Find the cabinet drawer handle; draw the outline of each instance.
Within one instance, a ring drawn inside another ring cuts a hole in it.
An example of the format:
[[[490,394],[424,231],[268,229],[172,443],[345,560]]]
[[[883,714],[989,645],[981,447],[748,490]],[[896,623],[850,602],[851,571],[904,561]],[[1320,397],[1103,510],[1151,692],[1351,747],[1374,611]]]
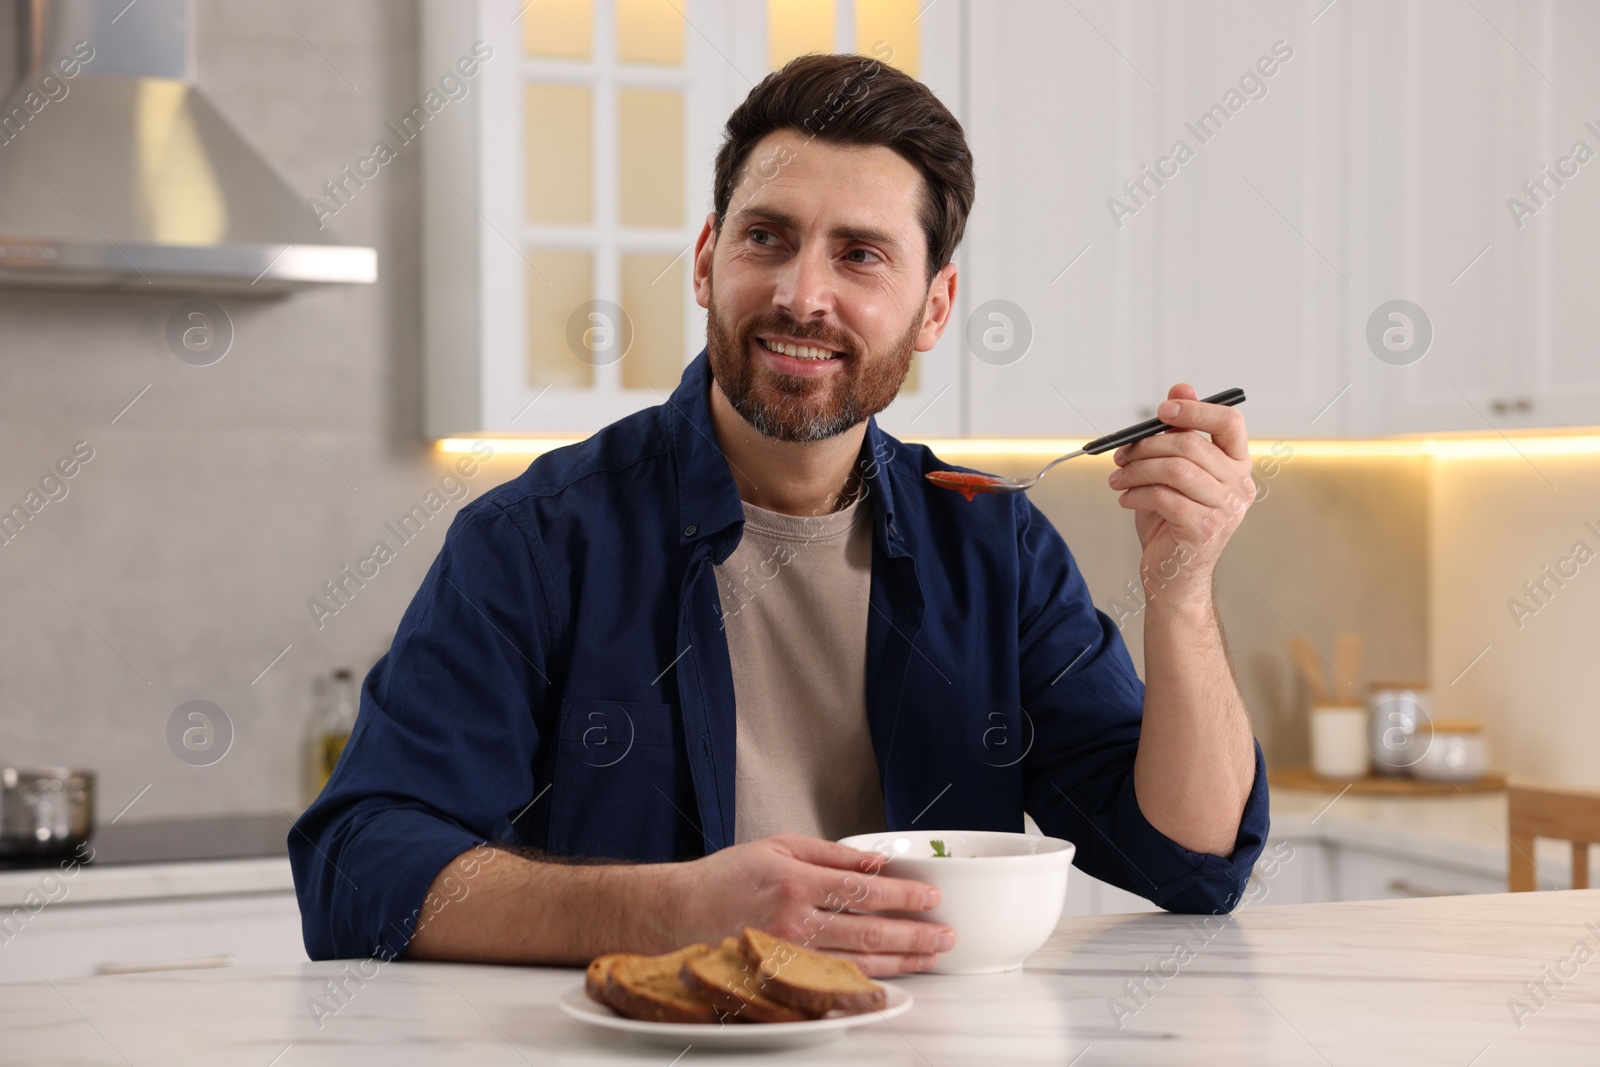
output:
[[[1418,884],[1402,878],[1397,878],[1389,881],[1386,887],[1388,891],[1411,897],[1432,897],[1458,895],[1467,895],[1461,891],[1441,889]]]
[[[99,976],[119,975],[150,972],[208,969],[230,967],[235,965],[236,959],[229,954],[212,957],[156,961],[127,962],[121,963],[116,962],[104,963],[96,970]]]

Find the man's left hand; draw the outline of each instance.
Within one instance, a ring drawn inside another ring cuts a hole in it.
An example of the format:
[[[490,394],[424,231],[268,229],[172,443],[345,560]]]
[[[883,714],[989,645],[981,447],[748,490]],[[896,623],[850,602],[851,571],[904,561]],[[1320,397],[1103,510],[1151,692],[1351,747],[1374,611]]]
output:
[[[1198,602],[1208,601],[1216,560],[1256,496],[1245,421],[1237,408],[1200,402],[1192,385],[1174,385],[1156,414],[1174,429],[1121,448],[1113,456],[1118,468],[1110,475],[1109,485],[1121,491],[1119,504],[1136,512],[1136,528],[1142,545],[1141,580],[1148,598]]]

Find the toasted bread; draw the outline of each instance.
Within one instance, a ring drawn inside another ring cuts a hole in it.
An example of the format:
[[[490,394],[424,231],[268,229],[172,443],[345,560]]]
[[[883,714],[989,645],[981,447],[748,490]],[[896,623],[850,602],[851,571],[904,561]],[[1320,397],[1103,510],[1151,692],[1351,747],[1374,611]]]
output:
[[[735,1020],[753,1023],[794,1022],[811,1020],[814,1016],[773,1000],[764,994],[765,981],[755,974],[744,958],[737,939],[727,937],[716,951],[684,961],[681,976],[684,984],[707,999],[716,1007]]]
[[[643,1021],[685,1023],[717,1023],[720,1015],[710,1001],[685,986],[680,976],[684,961],[713,951],[709,945],[695,944],[674,952],[654,957],[628,954],[613,960],[605,974],[605,992],[603,1002],[620,1014]]]
[[[606,980],[611,967],[615,962],[629,955],[625,953],[609,953],[597,957],[586,967],[585,992],[592,1000],[611,1007],[606,994]]]
[[[831,1012],[854,1014],[882,1010],[887,1000],[885,987],[867,978],[854,962],[809,950],[747,926],[739,940],[741,954],[758,977],[764,980],[763,995],[791,1008],[819,1017]]]

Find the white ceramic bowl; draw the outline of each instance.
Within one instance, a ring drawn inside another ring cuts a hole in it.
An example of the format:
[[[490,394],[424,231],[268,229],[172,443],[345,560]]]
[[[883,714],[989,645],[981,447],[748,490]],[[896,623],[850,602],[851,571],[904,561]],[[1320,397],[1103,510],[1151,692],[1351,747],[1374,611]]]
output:
[[[1482,778],[1489,768],[1489,753],[1484,735],[1476,730],[1452,730],[1435,727],[1421,757],[1410,768],[1410,773],[1418,779],[1439,782],[1470,782]]]
[[[1060,921],[1075,844],[1063,840],[1008,832],[961,830],[929,830],[858,835],[842,839],[841,843],[860,850],[878,852],[890,859],[881,872],[893,877],[926,882],[940,888],[940,904],[929,911],[885,914],[940,922],[955,930],[956,942],[951,950],[941,954],[934,973],[961,974],[995,973],[1019,969],[1025,959],[1043,945]],[[939,839],[953,856],[938,859],[929,843]]]

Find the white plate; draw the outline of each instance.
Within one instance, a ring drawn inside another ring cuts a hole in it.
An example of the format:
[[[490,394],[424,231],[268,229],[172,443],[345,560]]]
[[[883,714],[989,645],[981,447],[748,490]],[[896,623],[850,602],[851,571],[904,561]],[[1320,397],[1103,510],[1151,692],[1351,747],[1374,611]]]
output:
[[[913,1003],[912,994],[894,984],[884,982],[887,993],[885,1008],[881,1011],[789,1023],[743,1024],[696,1024],[647,1022],[625,1018],[590,999],[581,984],[563,995],[558,1002],[563,1011],[574,1018],[599,1027],[625,1032],[646,1043],[679,1048],[690,1043],[697,1048],[745,1049],[770,1049],[799,1047],[818,1044],[836,1039],[852,1028],[894,1018],[908,1011]]]

